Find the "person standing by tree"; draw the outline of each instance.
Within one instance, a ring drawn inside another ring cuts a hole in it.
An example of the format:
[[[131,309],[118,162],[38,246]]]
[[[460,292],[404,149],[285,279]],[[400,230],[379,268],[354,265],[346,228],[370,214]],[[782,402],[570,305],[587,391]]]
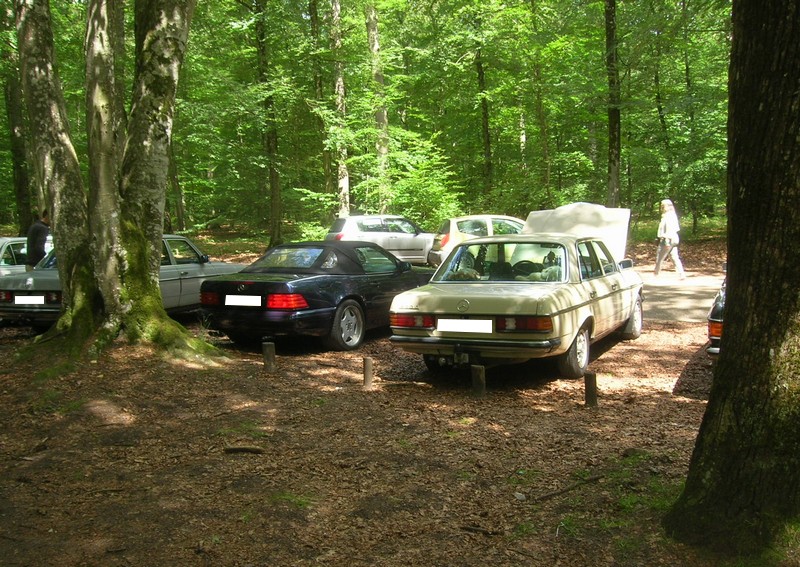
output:
[[[46,255],[45,247],[47,239],[50,232],[50,221],[48,211],[45,209],[42,213],[41,218],[37,218],[30,227],[27,234],[27,248],[26,271],[31,271],[36,264]]]
[[[680,226],[673,202],[669,199],[663,199],[660,204],[661,218],[657,234],[659,241],[655,266],[654,275],[658,276],[660,271],[662,262],[669,256],[674,264],[677,271],[681,279],[685,279],[685,274],[683,266],[678,253],[679,236]]]

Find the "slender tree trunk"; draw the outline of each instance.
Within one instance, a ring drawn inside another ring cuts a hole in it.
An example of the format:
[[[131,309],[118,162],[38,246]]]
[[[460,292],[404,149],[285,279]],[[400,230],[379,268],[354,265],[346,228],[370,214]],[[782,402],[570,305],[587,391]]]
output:
[[[170,175],[169,173],[170,181],[169,185],[175,202],[176,227],[178,231],[184,231],[186,228],[186,210],[184,194],[179,179],[174,150],[174,144],[170,144]]]
[[[794,244],[800,240],[800,101],[800,1],[734,0],[728,133],[729,147],[728,184],[728,275],[724,336],[706,411],[694,449],[684,491],[664,521],[669,533],[684,541],[701,544],[737,554],[759,552],[781,533],[785,523],[794,521],[800,513],[800,297],[796,285],[800,278],[800,249]]]
[[[368,3],[365,7],[365,15],[369,49],[371,57],[372,76],[376,91],[377,107],[375,114],[375,121],[377,133],[376,143],[378,186],[378,208],[381,213],[385,213],[387,209],[389,200],[388,189],[389,189],[387,176],[389,147],[388,116],[385,101],[385,86],[380,51],[378,23],[378,15],[373,3]]]
[[[344,62],[342,58],[341,15],[341,9],[340,0],[332,0],[332,12],[331,35],[335,60],[334,67],[334,87],[336,103],[336,110],[339,116],[341,133],[346,129],[346,96],[344,76]],[[337,142],[337,159],[339,210],[340,217],[349,215],[350,207],[350,183],[347,162],[348,156],[347,145],[339,134]]]
[[[18,74],[17,61],[15,57],[13,61],[7,61],[8,69],[6,76],[4,92],[9,133],[15,199],[17,215],[18,234],[22,236],[26,234],[29,226],[33,223],[31,196],[31,188],[27,162],[26,131],[22,91]],[[45,207],[39,206],[39,210]]]
[[[315,99],[316,104],[320,106],[324,105],[325,96],[322,66],[319,55],[320,45],[320,26],[318,6],[318,0],[309,0],[309,13],[312,47],[312,63]],[[321,113],[317,112],[316,117],[322,140],[322,157],[325,193],[330,194],[335,193],[336,183],[332,169],[332,159],[331,152],[328,146],[328,135],[326,125]]]
[[[608,112],[608,182],[606,204],[610,207],[618,207],[620,200],[621,133],[620,92],[620,82],[618,65],[616,23],[616,0],[605,0],[606,62],[609,89]]]
[[[274,97],[268,94],[261,102],[263,113],[262,146],[264,151],[267,164],[269,195],[269,247],[275,246],[282,243],[282,201],[280,176],[278,166],[278,139],[277,122]],[[254,5],[256,39],[258,59],[257,66],[260,85],[268,85],[270,77],[271,56],[266,22],[267,10],[266,2],[259,0]]]
[[[28,113],[35,174],[41,186],[45,188],[47,204],[50,214],[52,231],[59,255],[58,269],[62,286],[62,303],[65,308],[57,327],[69,330],[77,343],[81,343],[94,330],[96,318],[102,308],[93,275],[91,256],[85,252],[91,249],[87,206],[79,163],[71,141],[64,100],[54,63],[53,42],[49,4],[48,0],[16,0],[17,32],[23,90]]]
[[[490,128],[489,105],[487,93],[487,88],[481,48],[478,46],[475,56],[475,66],[477,77],[478,87],[481,104],[481,130],[483,153],[483,190],[485,195],[489,194],[493,186],[493,160]]]

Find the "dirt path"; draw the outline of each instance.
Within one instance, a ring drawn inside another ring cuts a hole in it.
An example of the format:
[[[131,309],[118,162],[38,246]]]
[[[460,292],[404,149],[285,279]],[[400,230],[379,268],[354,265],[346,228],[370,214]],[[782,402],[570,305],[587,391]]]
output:
[[[594,346],[590,369],[598,374],[599,407],[584,406],[582,381],[559,380],[551,365],[538,363],[489,370],[485,397],[473,396],[468,375],[431,376],[418,357],[394,349],[385,334],[374,334],[358,352],[330,353],[309,344],[278,344],[277,373],[265,373],[261,352],[236,349],[222,337],[208,337],[227,352],[227,358],[213,361],[165,359],[144,348],[118,348],[69,374],[46,376],[47,360],[9,363],[26,336],[24,330],[0,330],[0,492],[0,565],[374,566],[585,566],[714,565],[719,563],[665,539],[658,520],[683,480],[712,375],[704,353],[705,323],[648,319],[638,341],[606,340]],[[374,359],[375,389],[363,390],[363,357]]]

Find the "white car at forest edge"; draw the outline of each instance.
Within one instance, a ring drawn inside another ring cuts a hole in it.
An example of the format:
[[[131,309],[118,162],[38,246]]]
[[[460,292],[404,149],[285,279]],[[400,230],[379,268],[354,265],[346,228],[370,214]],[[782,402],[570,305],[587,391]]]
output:
[[[551,210],[531,212],[522,234],[480,238],[462,242],[436,271],[429,284],[396,296],[390,310],[393,343],[410,352],[422,354],[427,367],[433,371],[446,367],[475,364],[496,364],[522,362],[532,358],[557,357],[561,375],[576,379],[584,374],[589,363],[590,343],[618,330],[623,338],[634,339],[641,335],[643,285],[630,260],[619,262],[615,259],[624,255],[630,211],[585,203],[576,203]]]

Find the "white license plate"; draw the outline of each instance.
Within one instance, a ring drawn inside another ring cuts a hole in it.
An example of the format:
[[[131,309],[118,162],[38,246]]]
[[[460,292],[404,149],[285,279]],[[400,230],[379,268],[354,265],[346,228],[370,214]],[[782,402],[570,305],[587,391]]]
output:
[[[437,330],[444,332],[484,333],[492,333],[492,320],[462,319],[438,319],[437,324]]]
[[[226,295],[225,302],[225,306],[260,306],[262,303],[262,297],[253,295]]]
[[[16,305],[44,305],[45,299],[43,295],[31,295],[29,296],[15,296],[14,301]]]

